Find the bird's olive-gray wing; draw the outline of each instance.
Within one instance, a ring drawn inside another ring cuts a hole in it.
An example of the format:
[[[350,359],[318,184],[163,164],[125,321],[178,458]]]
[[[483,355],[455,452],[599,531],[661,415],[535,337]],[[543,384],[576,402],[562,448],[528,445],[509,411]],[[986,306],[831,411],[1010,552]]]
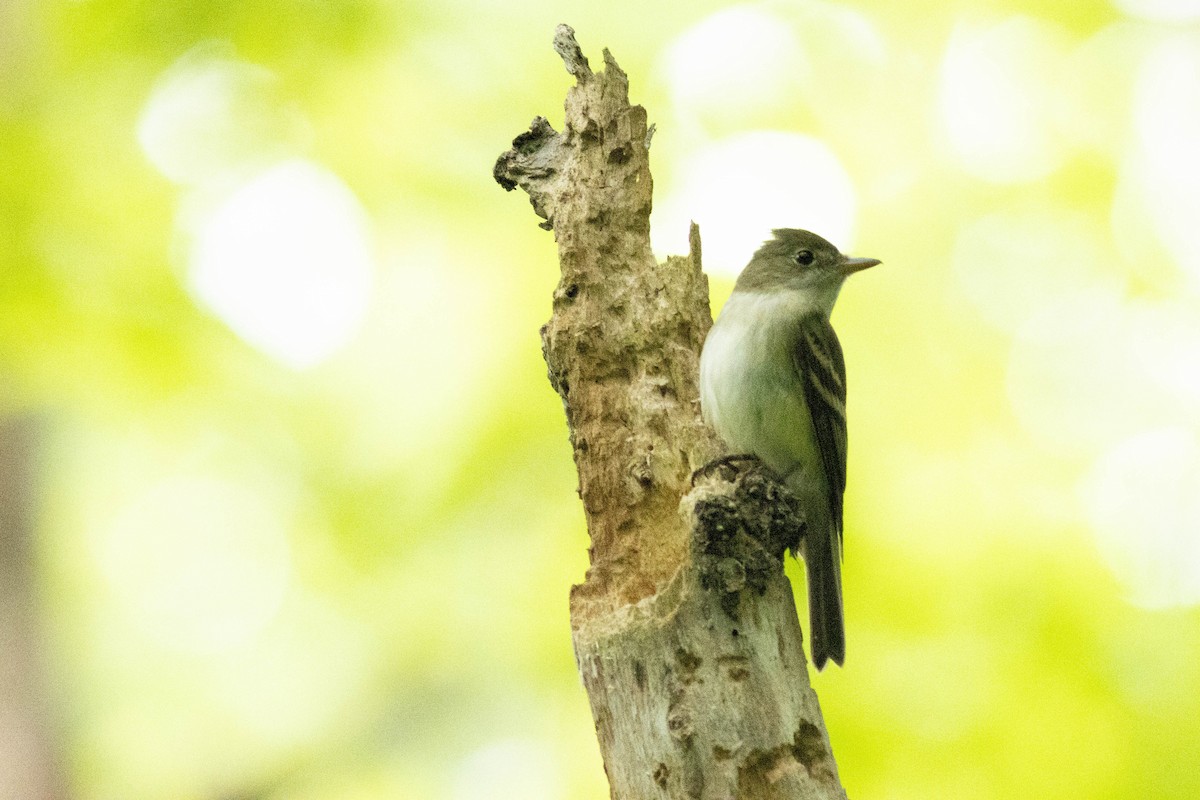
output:
[[[836,335],[829,321],[823,314],[813,313],[801,318],[794,353],[794,363],[803,387],[828,485],[830,509],[840,537],[842,532],[843,498],[846,482],[847,434],[845,402],[846,398],[846,380],[843,353]]]

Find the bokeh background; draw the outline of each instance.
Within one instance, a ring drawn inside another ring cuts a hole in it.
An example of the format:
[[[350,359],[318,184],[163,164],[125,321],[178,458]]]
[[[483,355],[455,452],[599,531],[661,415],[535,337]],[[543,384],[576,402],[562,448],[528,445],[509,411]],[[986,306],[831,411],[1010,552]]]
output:
[[[566,593],[586,570],[586,539],[560,402],[547,385],[537,339],[557,276],[554,244],[520,194],[507,195],[490,179],[493,160],[537,113],[560,125],[568,77],[549,45],[556,22],[571,22],[594,65],[610,46],[654,123],[655,249],[683,253],[689,219],[700,222],[716,309],[748,255],[772,226],[805,226],[886,265],[851,279],[834,316],[849,361],[851,434],[846,564],[849,661],[814,677],[846,788],[857,798],[1176,798],[1200,796],[1200,2],[1193,0],[974,1],[493,3],[463,0],[6,1],[0,11],[0,798],[116,800],[598,799],[608,794],[570,644]]]

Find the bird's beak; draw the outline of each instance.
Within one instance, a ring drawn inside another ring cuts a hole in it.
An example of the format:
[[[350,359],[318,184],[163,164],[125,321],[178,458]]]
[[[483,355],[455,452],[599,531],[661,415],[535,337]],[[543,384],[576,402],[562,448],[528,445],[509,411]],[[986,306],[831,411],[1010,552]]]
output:
[[[880,260],[872,258],[856,257],[844,257],[840,265],[840,270],[843,275],[848,275],[881,264]]]

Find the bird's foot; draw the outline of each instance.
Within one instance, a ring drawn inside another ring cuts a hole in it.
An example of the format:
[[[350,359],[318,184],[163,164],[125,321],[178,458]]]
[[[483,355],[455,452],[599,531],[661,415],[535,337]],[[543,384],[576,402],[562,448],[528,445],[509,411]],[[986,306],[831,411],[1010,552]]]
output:
[[[711,461],[694,471],[691,476],[691,484],[694,487],[698,478],[706,477],[715,469],[725,466],[729,466],[741,462],[753,462],[761,465],[760,459],[756,456],[752,454],[732,454],[720,457]]]

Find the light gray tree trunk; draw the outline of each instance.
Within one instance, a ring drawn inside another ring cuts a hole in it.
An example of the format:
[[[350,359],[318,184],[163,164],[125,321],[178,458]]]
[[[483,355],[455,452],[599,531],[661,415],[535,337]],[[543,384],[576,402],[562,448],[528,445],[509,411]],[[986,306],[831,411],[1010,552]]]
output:
[[[781,568],[785,548],[795,545],[805,513],[792,496],[757,470],[716,469],[692,487],[691,474],[721,452],[720,444],[700,418],[697,386],[698,354],[711,323],[707,280],[701,269],[700,232],[692,226],[690,255],[656,263],[648,239],[653,186],[648,161],[651,134],[644,108],[629,105],[627,77],[606,50],[604,71],[593,74],[569,27],[558,27],[553,45],[577,83],[567,93],[564,131],[558,133],[540,116],[497,162],[494,177],[507,189],[522,188],[557,240],[562,279],[553,295],[553,316],[541,333],[551,383],[564,402],[591,544],[587,579],[571,592],[571,619],[578,666],[588,694],[612,797],[617,800],[845,798],[816,696],[810,687],[792,590]]]

